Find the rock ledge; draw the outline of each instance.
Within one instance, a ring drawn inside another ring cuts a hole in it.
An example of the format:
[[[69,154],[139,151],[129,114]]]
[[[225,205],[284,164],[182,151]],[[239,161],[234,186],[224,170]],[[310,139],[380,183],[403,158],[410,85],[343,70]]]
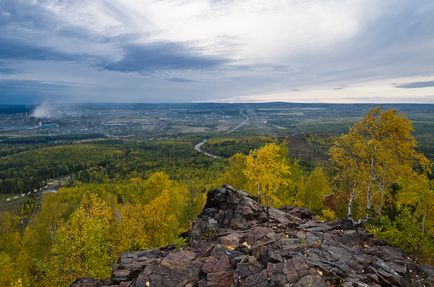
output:
[[[159,287],[246,286],[317,286],[434,286],[434,268],[418,264],[398,249],[388,246],[384,241],[375,239],[362,228],[352,229],[344,229],[345,224],[340,221],[322,223],[314,220],[311,213],[304,208],[288,207],[280,209],[267,208],[258,204],[252,196],[228,186],[209,191],[206,205],[189,232],[189,244],[180,250],[170,246],[149,250],[124,253],[114,267],[112,278],[104,282],[88,278],[82,278],[73,283],[73,287],[141,287],[152,286]]]

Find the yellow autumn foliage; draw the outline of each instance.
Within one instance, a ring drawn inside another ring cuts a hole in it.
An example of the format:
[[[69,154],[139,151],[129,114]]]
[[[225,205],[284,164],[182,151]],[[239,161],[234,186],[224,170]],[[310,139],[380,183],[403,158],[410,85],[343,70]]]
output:
[[[289,198],[288,190],[290,178],[290,172],[286,149],[281,145],[270,143],[258,149],[252,150],[246,158],[246,165],[243,172],[247,179],[254,183],[259,200],[266,205],[273,206],[283,206]]]
[[[111,252],[111,245],[107,238],[111,228],[112,214],[111,208],[101,199],[94,194],[88,193],[83,196],[79,207],[70,217],[67,221],[61,224],[57,231],[50,253],[50,260],[47,264],[46,274],[46,284],[53,284],[50,286],[68,286],[77,278],[82,277],[105,278],[109,276],[111,272],[110,264],[113,260]]]
[[[430,163],[423,155],[416,150],[417,143],[412,134],[413,128],[411,122],[395,110],[383,111],[379,108],[374,108],[360,121],[351,128],[348,133],[339,137],[329,151],[330,158],[336,170],[336,179],[342,190],[348,194],[348,218],[353,220],[353,206],[357,203],[360,208],[354,212],[359,214],[359,218],[365,217],[362,221],[367,221],[374,213],[377,217],[381,214],[388,186],[402,177],[410,176],[415,173],[414,168],[417,167],[424,171],[429,170]]]
[[[6,253],[1,251],[0,256],[0,264],[1,268],[0,275],[0,286],[4,286],[6,287],[11,286],[15,286],[15,284],[18,280],[22,281],[21,280],[18,273],[16,269],[16,264],[13,262],[11,257]]]

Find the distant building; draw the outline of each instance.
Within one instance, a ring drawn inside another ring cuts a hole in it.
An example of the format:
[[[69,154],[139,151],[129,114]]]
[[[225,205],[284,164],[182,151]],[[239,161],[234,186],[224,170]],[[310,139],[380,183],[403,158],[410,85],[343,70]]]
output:
[[[56,123],[47,123],[39,122],[38,127],[44,129],[57,128],[60,126]]]

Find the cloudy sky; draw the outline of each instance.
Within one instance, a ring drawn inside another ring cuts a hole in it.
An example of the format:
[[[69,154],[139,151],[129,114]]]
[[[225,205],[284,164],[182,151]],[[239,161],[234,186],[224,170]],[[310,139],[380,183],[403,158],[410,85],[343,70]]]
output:
[[[193,102],[208,101],[229,102],[272,101],[305,102],[405,102],[434,103],[434,1],[430,0],[267,0],[155,0],[0,0],[0,103],[81,102]]]

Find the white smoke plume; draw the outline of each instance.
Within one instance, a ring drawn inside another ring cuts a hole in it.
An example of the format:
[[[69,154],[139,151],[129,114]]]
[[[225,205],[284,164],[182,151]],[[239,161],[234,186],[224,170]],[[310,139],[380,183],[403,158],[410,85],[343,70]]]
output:
[[[55,118],[57,115],[57,110],[54,106],[46,104],[41,104],[34,109],[32,113],[32,116],[39,119],[40,118]]]

